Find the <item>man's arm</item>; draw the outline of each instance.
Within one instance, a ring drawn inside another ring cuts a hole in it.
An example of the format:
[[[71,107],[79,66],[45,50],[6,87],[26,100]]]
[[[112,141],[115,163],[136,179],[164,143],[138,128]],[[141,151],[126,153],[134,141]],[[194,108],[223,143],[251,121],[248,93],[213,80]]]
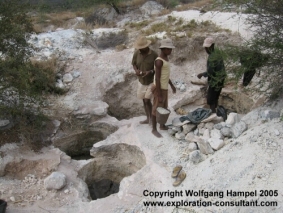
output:
[[[134,69],[137,76],[142,76],[143,74],[143,72],[139,70],[136,66],[137,65],[133,65],[133,69]]]
[[[135,72],[137,76],[141,76],[142,74],[142,72],[138,69],[136,64],[137,60],[137,57],[138,51],[135,51],[135,52],[132,59],[132,65]]]
[[[156,89],[158,97],[159,102],[162,102],[163,99],[161,91],[161,85],[160,81],[161,75],[161,70],[163,65],[163,61],[161,60],[156,60],[155,63],[155,79]]]

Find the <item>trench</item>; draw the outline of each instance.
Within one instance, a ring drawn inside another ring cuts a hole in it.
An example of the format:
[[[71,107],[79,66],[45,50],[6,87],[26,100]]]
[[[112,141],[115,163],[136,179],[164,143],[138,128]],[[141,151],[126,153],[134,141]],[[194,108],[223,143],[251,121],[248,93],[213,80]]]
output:
[[[135,173],[143,167],[146,163],[146,159],[144,154],[139,147],[122,143],[117,143],[115,144],[102,146],[95,148],[91,149],[91,155],[95,157],[81,169],[78,173],[80,178],[84,180],[88,187],[91,199],[94,200],[104,198],[112,194],[118,193],[120,185],[122,179]]]

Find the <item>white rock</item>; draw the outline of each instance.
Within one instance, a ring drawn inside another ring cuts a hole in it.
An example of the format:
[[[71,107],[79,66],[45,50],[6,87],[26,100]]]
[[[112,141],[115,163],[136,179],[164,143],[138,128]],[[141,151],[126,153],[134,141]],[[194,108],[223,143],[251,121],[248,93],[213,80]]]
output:
[[[204,139],[209,139],[210,137],[210,133],[209,129],[205,129],[205,130],[202,137]]]
[[[210,130],[212,130],[214,126],[214,123],[210,122],[207,123],[206,122],[204,127]]]
[[[223,136],[226,137],[231,137],[231,131],[229,127],[223,127],[220,131]]]
[[[187,134],[192,131],[196,128],[196,125],[194,124],[186,124],[182,126],[183,128],[183,133],[186,134]]]
[[[280,132],[276,129],[274,129],[274,132],[276,136],[279,136],[280,134]]]
[[[175,136],[178,140],[182,140],[186,138],[185,137],[186,135],[182,132],[180,133],[176,133]]]
[[[247,124],[245,122],[241,121],[237,123],[231,128],[232,137],[237,138],[245,131],[247,130]]]
[[[221,122],[214,125],[215,130],[216,129],[221,130],[221,128],[225,127],[226,123],[225,122]]]
[[[16,201],[14,196],[13,196],[9,198],[11,199],[10,200],[13,202],[15,202]]]
[[[48,190],[56,189],[57,190],[62,189],[66,184],[66,177],[63,173],[59,172],[54,172],[44,180],[44,187]]]
[[[216,129],[212,129],[214,130],[211,130],[211,136],[212,138],[216,138],[223,139],[223,135],[221,134],[220,130]]]
[[[145,15],[156,15],[160,13],[164,8],[162,5],[154,1],[148,1],[139,8],[142,14]]]
[[[209,137],[208,142],[214,150],[218,150],[222,148],[225,144],[223,140],[218,138],[210,138]]]
[[[77,78],[81,76],[81,73],[78,71],[72,71],[72,76],[75,78]]]
[[[65,83],[69,83],[73,81],[73,77],[70,73],[66,73],[63,77],[63,82]]]
[[[10,121],[8,120],[0,120],[0,127],[4,127],[10,124]]]
[[[208,142],[200,138],[198,138],[202,140],[198,140],[197,143],[197,144],[201,152],[201,153],[206,154],[213,154],[214,152],[212,148]]]
[[[193,143],[189,143],[188,148],[189,151],[191,152],[197,150],[197,146],[196,143],[192,142]]]
[[[189,142],[193,142],[195,136],[193,132],[190,132],[186,135],[185,140]]]
[[[225,122],[227,126],[232,126],[236,123],[240,121],[240,116],[236,113],[231,112],[228,116],[226,122]]]
[[[186,90],[186,87],[183,83],[180,87],[180,91],[183,92],[187,91]]]
[[[53,120],[52,122],[55,127],[58,128],[60,126],[61,122],[58,120]]]
[[[61,89],[65,87],[65,86],[62,81],[61,79],[58,79],[55,85],[56,87],[61,88]]]

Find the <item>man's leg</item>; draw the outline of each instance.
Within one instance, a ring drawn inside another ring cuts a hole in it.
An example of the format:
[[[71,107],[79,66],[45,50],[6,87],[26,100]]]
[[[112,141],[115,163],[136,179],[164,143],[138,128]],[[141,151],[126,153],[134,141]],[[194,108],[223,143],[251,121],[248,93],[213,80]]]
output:
[[[161,106],[166,109],[168,108],[168,90],[162,90],[162,93],[163,101]],[[166,124],[160,124],[160,130],[168,130],[168,127],[166,126],[164,125]]]
[[[156,137],[161,138],[162,136],[157,130],[157,125],[156,114],[156,110],[159,104],[158,98],[155,90],[154,95],[152,110],[152,132]]]
[[[156,137],[161,138],[162,136],[157,130],[156,126],[157,126],[156,116],[154,115],[152,115],[152,132]]]
[[[212,110],[212,113],[216,113],[216,109],[217,105],[214,103],[210,105],[210,109]]]
[[[147,117],[146,120],[140,122],[140,124],[149,124],[151,120],[151,116],[152,106],[150,99],[143,99],[144,109],[145,109],[146,117]]]

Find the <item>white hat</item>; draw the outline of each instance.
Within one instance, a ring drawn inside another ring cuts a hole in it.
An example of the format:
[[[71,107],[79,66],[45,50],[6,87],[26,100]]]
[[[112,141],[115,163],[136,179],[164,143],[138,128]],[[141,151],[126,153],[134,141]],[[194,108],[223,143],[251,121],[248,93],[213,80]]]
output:
[[[135,41],[134,46],[136,49],[143,49],[147,47],[151,44],[151,41],[146,39],[144,36],[141,36]]]
[[[209,47],[213,44],[215,43],[214,39],[210,37],[209,37],[205,39],[203,45],[203,47]]]
[[[161,40],[160,45],[159,49],[160,48],[168,48],[172,49],[176,47],[174,46],[171,39],[168,38],[166,39]]]

